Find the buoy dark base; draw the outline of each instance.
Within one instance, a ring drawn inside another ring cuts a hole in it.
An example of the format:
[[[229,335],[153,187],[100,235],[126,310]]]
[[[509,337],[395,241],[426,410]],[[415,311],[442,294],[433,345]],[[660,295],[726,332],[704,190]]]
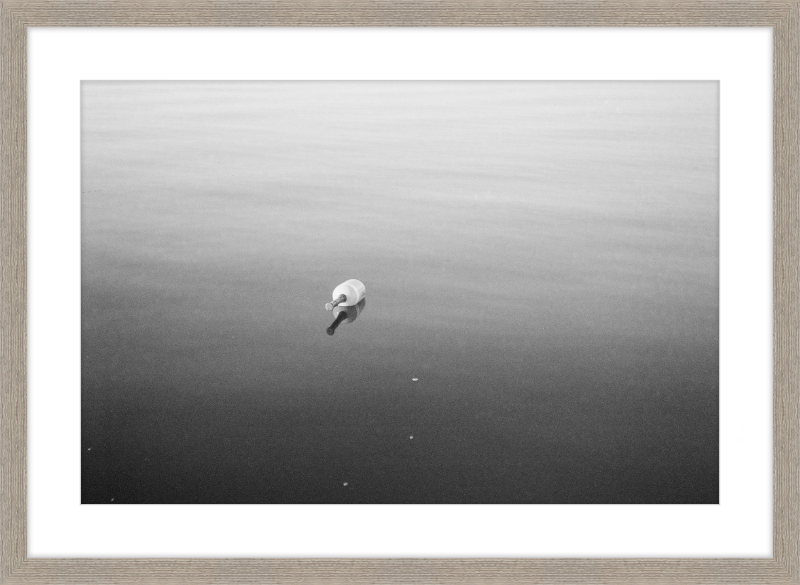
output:
[[[332,336],[337,328],[347,317],[347,312],[342,310],[337,316],[333,323],[326,330],[327,334]]]

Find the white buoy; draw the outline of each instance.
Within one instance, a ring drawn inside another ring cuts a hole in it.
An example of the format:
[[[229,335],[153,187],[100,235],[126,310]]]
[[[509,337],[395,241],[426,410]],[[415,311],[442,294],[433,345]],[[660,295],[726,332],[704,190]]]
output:
[[[339,305],[346,307],[358,304],[365,296],[365,285],[360,281],[356,279],[350,279],[338,285],[333,291],[332,296],[332,301],[325,305],[326,310],[330,311],[335,307]]]

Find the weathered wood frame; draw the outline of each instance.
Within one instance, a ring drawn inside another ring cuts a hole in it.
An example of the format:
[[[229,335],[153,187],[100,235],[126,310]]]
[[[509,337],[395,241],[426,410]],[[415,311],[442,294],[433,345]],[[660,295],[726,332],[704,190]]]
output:
[[[574,1],[540,0],[517,2],[506,0],[373,0],[156,1],[148,0],[11,0],[0,3],[0,473],[0,581],[7,584],[70,583],[443,583],[744,583],[800,583],[798,468],[800,421],[798,417],[798,342],[800,243],[798,224],[798,195],[800,94],[798,90],[800,5],[797,0]],[[29,559],[26,541],[26,29],[64,26],[523,26],[772,27],[774,44],[774,431],[774,492],[773,523],[774,555],[772,559]]]

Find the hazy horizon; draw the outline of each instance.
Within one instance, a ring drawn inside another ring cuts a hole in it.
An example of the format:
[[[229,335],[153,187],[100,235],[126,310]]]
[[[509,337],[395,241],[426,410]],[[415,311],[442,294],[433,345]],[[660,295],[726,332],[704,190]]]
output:
[[[129,503],[718,503],[719,86],[716,82],[82,82],[82,503]],[[322,308],[334,286],[351,277],[365,282],[368,303],[356,320],[326,335],[333,316]]]

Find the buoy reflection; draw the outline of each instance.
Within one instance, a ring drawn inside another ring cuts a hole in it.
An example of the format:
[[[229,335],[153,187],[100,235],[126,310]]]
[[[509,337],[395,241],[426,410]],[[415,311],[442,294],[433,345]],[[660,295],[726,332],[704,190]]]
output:
[[[329,335],[333,335],[338,327],[343,323],[352,323],[364,309],[366,302],[366,298],[362,298],[355,306],[337,306],[332,310],[336,320],[328,327],[326,331]]]

